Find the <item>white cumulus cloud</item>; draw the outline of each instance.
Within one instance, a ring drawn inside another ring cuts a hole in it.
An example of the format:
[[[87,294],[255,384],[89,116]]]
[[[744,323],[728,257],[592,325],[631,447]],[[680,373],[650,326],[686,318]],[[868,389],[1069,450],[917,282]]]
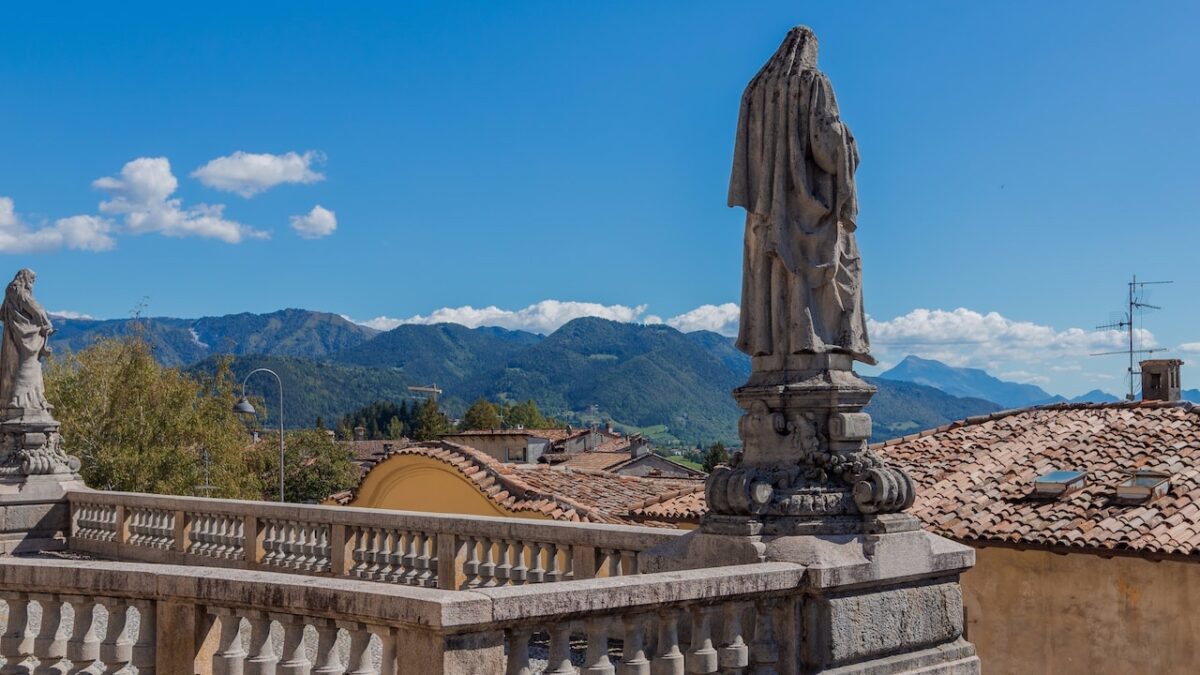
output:
[[[1179,344],[1178,350],[1182,352],[1189,353],[1200,353],[1200,342],[1191,342],[1187,343]]]
[[[646,309],[646,304],[635,307],[584,302],[545,300],[517,310],[507,310],[492,306],[480,308],[469,306],[438,309],[427,315],[416,315],[406,318],[394,318],[382,316],[358,323],[381,330],[389,330],[403,324],[421,324],[454,323],[470,327],[493,326],[539,333],[550,333],[573,319],[584,317],[597,317],[623,322],[639,322]]]
[[[738,329],[740,314],[739,304],[733,303],[725,303],[720,305],[706,304],[684,313],[667,319],[665,323],[683,332],[693,332],[701,330],[713,331],[728,336],[736,335]]]
[[[250,153],[238,151],[231,155],[214,158],[189,174],[205,185],[220,190],[235,193],[243,197],[248,198],[278,185],[287,183],[308,184],[324,180],[325,176],[314,169],[312,165],[324,162],[324,154],[310,150],[301,154],[293,151],[280,155],[265,153]]]
[[[906,314],[887,321],[868,320],[868,328],[873,348],[887,352],[913,354],[955,365],[971,365],[994,369],[1005,363],[1046,363],[1060,367],[1067,366],[1060,359],[1070,357],[1085,357],[1092,353],[1122,349],[1127,334],[1114,331],[1095,331],[1078,328],[1057,329],[1050,326],[1010,319],[996,312],[982,313],[964,308],[951,311],[936,309],[916,309]],[[1143,348],[1156,345],[1153,335],[1148,330],[1138,329],[1134,337]]]
[[[306,215],[295,215],[290,217],[290,226],[304,239],[315,239],[327,236],[333,233],[337,227],[337,220],[334,212],[316,204]]]
[[[97,216],[79,215],[62,218],[37,227],[30,226],[16,212],[13,200],[8,197],[0,197],[0,253],[18,254],[50,251],[62,248],[91,251],[106,251],[115,247],[115,241],[110,235],[114,225],[111,220]]]
[[[105,214],[122,216],[126,231],[136,234],[154,232],[177,237],[195,236],[218,239],[230,243],[238,243],[248,238],[267,238],[266,233],[225,218],[223,205],[198,204],[184,208],[180,199],[171,197],[178,187],[178,181],[172,172],[169,161],[164,157],[142,157],[126,163],[117,177],[102,177],[93,182],[94,187],[107,191],[113,196],[111,200],[101,202],[100,211]]]

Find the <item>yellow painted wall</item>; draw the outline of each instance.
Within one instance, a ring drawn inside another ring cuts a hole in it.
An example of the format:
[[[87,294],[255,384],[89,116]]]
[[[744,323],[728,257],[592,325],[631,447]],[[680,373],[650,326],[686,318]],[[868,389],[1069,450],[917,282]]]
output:
[[[414,455],[394,455],[371,470],[360,485],[355,499],[349,506],[454,514],[489,516],[507,516],[546,520],[543,514],[526,511],[515,512],[504,509],[483,495],[477,487],[451,466],[431,458]]]
[[[1154,562],[1134,557],[1115,556],[1107,559],[1089,554],[1058,554],[1044,551],[988,547],[976,549],[977,565],[962,576],[969,640],[975,644],[987,675],[1011,674],[1150,674],[1200,673],[1200,564],[1172,561]]]

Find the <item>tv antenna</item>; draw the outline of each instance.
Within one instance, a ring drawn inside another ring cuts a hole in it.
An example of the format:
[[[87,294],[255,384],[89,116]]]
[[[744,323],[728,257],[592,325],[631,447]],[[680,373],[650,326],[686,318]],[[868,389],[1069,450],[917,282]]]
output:
[[[1128,348],[1124,350],[1089,354],[1091,356],[1128,355],[1129,364],[1127,372],[1129,380],[1129,389],[1126,399],[1132,402],[1136,397],[1136,377],[1139,373],[1135,371],[1135,354],[1147,354],[1166,350],[1163,348],[1135,348],[1135,313],[1147,310],[1157,310],[1163,308],[1146,302],[1148,293],[1145,286],[1169,284],[1174,281],[1138,281],[1135,274],[1128,285],[1128,297],[1126,311],[1114,314],[1112,322],[1095,327],[1101,331],[1127,331],[1128,339]]]

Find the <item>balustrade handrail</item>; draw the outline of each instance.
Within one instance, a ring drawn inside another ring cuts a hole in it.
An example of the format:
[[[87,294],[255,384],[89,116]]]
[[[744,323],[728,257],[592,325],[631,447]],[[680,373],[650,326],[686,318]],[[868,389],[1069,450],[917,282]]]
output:
[[[253,515],[264,518],[276,518],[324,524],[342,524],[375,527],[395,527],[402,521],[404,527],[461,535],[485,535],[497,537],[543,539],[565,544],[586,544],[600,547],[639,550],[651,548],[686,533],[678,529],[595,523],[572,523],[550,520],[421,512],[357,507],[299,504],[108,491],[77,490],[68,492],[66,498],[71,504],[84,503],[185,511],[238,516]]]

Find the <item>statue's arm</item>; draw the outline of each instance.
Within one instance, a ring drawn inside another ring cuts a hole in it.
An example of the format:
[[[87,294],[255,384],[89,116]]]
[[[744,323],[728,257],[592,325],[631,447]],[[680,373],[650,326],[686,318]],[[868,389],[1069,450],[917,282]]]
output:
[[[844,169],[849,134],[839,117],[831,85],[822,73],[817,77],[813,84],[810,106],[809,134],[812,156],[818,167],[830,174],[836,174]]]

